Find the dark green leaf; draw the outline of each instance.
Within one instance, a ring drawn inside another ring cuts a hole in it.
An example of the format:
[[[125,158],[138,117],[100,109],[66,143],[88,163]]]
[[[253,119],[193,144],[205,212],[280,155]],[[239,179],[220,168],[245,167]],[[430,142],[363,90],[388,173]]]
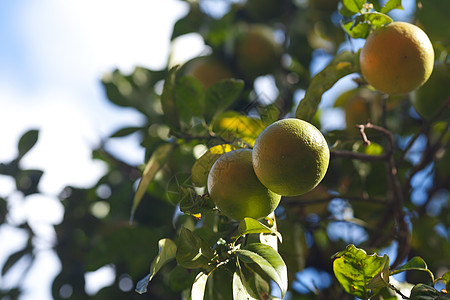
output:
[[[215,252],[203,239],[193,232],[188,229],[184,227],[181,230],[178,242],[178,247],[176,257],[178,264],[185,268],[192,269],[200,268],[209,269],[211,261],[215,256]]]
[[[11,254],[3,265],[1,273],[3,277],[19,260],[32,254],[32,248],[28,246],[23,249]]]
[[[450,294],[445,294],[438,291],[432,287],[424,284],[418,283],[420,284],[415,285],[411,291],[410,298],[408,299],[413,300],[446,300],[450,299]]]
[[[171,68],[165,80],[163,90],[161,97],[161,103],[165,118],[167,119],[169,125],[175,129],[180,129],[180,122],[178,114],[177,105],[175,98],[175,91],[176,73],[178,69],[178,66]]]
[[[384,14],[385,14],[394,9],[403,9],[402,4],[401,5],[402,0],[390,0],[381,8],[380,12]]]
[[[342,2],[343,6],[347,8],[347,10],[348,10],[354,13],[357,13],[362,10],[363,6],[366,2],[366,0],[342,0]]]
[[[18,174],[16,176],[16,186],[17,190],[21,191],[24,195],[28,195],[36,193],[38,193],[38,186],[41,178],[44,173],[43,171],[39,170],[20,170]]]
[[[211,85],[208,89],[206,93],[205,104],[205,121],[210,122],[213,118],[213,117],[219,114],[229,107],[233,102],[237,100],[244,86],[244,82],[241,80],[231,79],[227,79],[215,83]]]
[[[304,97],[299,104],[296,111],[296,117],[307,121],[311,121],[317,110],[321,100],[322,94],[332,87],[337,81],[345,76],[358,71],[358,62],[359,58],[358,54],[355,54],[348,51],[343,51],[336,56],[330,63],[330,64],[312,78],[311,83]]]
[[[337,279],[347,293],[351,294],[359,298],[366,299],[373,295],[372,291],[366,287],[369,281],[382,271],[385,264],[385,259],[375,254],[369,256],[364,250],[356,248],[354,245],[349,245],[346,249],[334,255],[333,270]]]
[[[174,149],[176,144],[170,143],[163,145],[156,149],[147,163],[137,189],[136,193],[134,197],[131,215],[131,220],[133,220],[134,214],[151,181],[152,181],[157,172],[162,168]]]
[[[277,231],[273,229],[268,227],[257,220],[251,218],[245,217],[240,223],[238,229],[239,236],[236,238],[238,238],[243,235],[254,233],[268,233],[276,235],[281,243],[282,243],[282,238],[281,234]]]
[[[169,283],[170,287],[173,291],[180,292],[187,290],[191,287],[195,279],[196,275],[195,273],[190,270],[189,270],[177,265],[170,273],[169,278]]]
[[[204,97],[205,99],[205,94],[203,86],[201,82],[193,77],[186,76],[177,80],[174,91],[175,93],[176,109],[178,113],[179,117],[181,121],[188,125],[191,123],[192,117],[202,117],[205,108]]]
[[[166,238],[167,239],[161,239],[158,243],[159,248],[159,252],[153,261],[150,268],[150,273],[144,278],[138,282],[136,288],[136,292],[141,294],[147,292],[147,287],[149,283],[155,275],[165,264],[174,259],[176,255],[177,247],[175,243],[171,240]]]
[[[112,138],[124,137],[132,134],[140,130],[142,130],[142,127],[125,127],[127,128],[122,128],[118,130],[109,136]]]
[[[36,143],[38,139],[39,135],[39,131],[34,129],[28,131],[24,134],[21,137],[18,143],[18,157],[19,159],[23,157]]]
[[[394,275],[405,271],[416,270],[417,270],[428,272],[429,276],[430,275],[432,283],[434,281],[434,277],[433,273],[429,270],[425,261],[420,257],[416,256],[407,262],[402,266],[391,271],[390,275]]]
[[[180,187],[180,201],[179,199],[180,210],[185,213],[193,215],[198,214],[210,212],[214,211],[215,205],[211,198],[207,195],[203,195],[201,196],[196,194],[196,193],[192,188],[188,188]]]
[[[243,249],[235,251],[239,259],[248,265],[262,276],[270,277],[280,288],[283,296],[284,296],[287,290],[288,283],[287,274],[287,268],[281,256],[272,247],[259,243],[247,244]]]

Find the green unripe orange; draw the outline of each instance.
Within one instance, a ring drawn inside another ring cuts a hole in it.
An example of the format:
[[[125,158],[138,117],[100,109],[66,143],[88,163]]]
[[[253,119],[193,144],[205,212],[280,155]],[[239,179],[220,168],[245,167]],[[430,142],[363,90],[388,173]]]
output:
[[[262,25],[252,25],[243,32],[239,34],[236,40],[236,44],[235,51],[237,68],[244,78],[251,79],[273,72],[279,64],[280,56],[280,45],[275,42],[274,35],[270,27]]]
[[[246,149],[238,149],[223,154],[213,165],[208,176],[207,184],[209,195],[221,212],[225,215],[236,220],[241,220],[246,217],[257,219],[265,217],[275,210],[279,203],[281,196],[276,194],[268,189],[258,180],[253,169],[252,162],[252,150]]]
[[[292,118],[278,121],[270,125],[262,131],[255,142],[252,159],[255,172],[261,183],[274,192],[283,196],[294,196],[303,194],[311,190],[318,185],[325,175],[328,167],[330,155],[329,149],[326,140],[320,131],[310,123],[299,119]]]
[[[184,74],[191,76],[197,79],[202,83],[205,88],[207,88],[214,83],[225,79],[232,78],[233,74],[231,70],[227,65],[217,58],[212,56],[200,56],[202,57],[197,57],[187,62],[184,67]]]

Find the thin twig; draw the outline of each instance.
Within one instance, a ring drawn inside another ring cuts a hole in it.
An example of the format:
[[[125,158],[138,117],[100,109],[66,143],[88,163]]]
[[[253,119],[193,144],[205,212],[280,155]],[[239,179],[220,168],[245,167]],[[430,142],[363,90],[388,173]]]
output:
[[[392,210],[388,210],[388,213],[393,212],[395,221],[397,228],[396,232],[399,245],[396,259],[393,265],[395,267],[406,257],[409,252],[410,248],[411,239],[408,226],[405,219],[405,213],[403,210],[404,197],[400,183],[397,176],[397,170],[393,154],[395,149],[394,138],[391,132],[385,128],[380,126],[374,125],[369,122],[363,125],[358,125],[364,142],[370,142],[365,134],[365,130],[369,128],[378,131],[387,137],[388,141],[388,148],[386,153],[387,157],[386,164],[387,162],[387,169],[388,183],[393,196],[393,205]]]
[[[375,155],[370,155],[362,153],[352,151],[340,150],[334,150],[330,152],[331,156],[331,159],[338,157],[342,158],[346,158],[355,159],[367,162],[381,161],[385,161],[389,158],[387,154]]]

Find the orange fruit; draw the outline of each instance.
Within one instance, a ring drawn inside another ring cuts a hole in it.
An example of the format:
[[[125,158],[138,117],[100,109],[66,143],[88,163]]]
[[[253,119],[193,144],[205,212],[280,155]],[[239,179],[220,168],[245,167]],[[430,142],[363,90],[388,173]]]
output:
[[[417,88],[425,83],[432,73],[434,61],[434,52],[432,44],[425,32],[415,25],[403,22],[392,22],[376,30],[369,35],[360,53],[360,63],[362,75],[368,83],[378,90],[390,94],[398,94],[407,93]]]
[[[264,25],[253,25],[249,27],[237,37],[235,51],[237,68],[246,79],[253,79],[259,76],[268,74],[274,71],[279,63],[280,53],[280,45],[276,43],[272,29]]]
[[[279,203],[281,196],[276,194],[268,189],[258,180],[253,169],[252,162],[252,150],[248,149],[239,149],[224,153],[220,158],[219,157],[212,167],[208,176],[207,185],[208,191],[211,198],[221,212],[225,215],[236,220],[241,220],[246,217],[257,219],[265,217],[275,210]]]
[[[193,77],[199,80],[203,85],[206,89],[207,88],[218,81],[234,77],[231,69],[227,65],[217,58],[212,56],[203,56],[201,57],[197,57],[187,62],[184,67],[185,69],[185,74]]]
[[[328,167],[330,154],[327,143],[323,135],[316,127],[309,123],[299,119],[291,118],[278,121],[265,128],[257,138],[253,150],[253,155],[252,159],[255,172],[261,183],[274,192],[283,196],[293,196],[303,194],[311,190],[318,185],[325,175]]]

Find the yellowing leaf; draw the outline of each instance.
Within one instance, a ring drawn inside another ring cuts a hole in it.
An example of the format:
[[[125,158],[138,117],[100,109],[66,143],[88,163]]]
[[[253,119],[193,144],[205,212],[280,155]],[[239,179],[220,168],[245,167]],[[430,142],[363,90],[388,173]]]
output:
[[[246,116],[233,111],[229,111],[218,116],[213,123],[213,130],[217,136],[219,136],[230,142],[237,140],[240,140],[252,146],[254,145],[255,140],[261,131],[265,129],[266,125],[263,121],[259,119]]]
[[[199,158],[194,164],[191,169],[192,181],[196,186],[206,186],[209,172],[215,161],[224,153],[237,149],[237,147],[229,144],[223,144],[217,145],[212,147]]]

